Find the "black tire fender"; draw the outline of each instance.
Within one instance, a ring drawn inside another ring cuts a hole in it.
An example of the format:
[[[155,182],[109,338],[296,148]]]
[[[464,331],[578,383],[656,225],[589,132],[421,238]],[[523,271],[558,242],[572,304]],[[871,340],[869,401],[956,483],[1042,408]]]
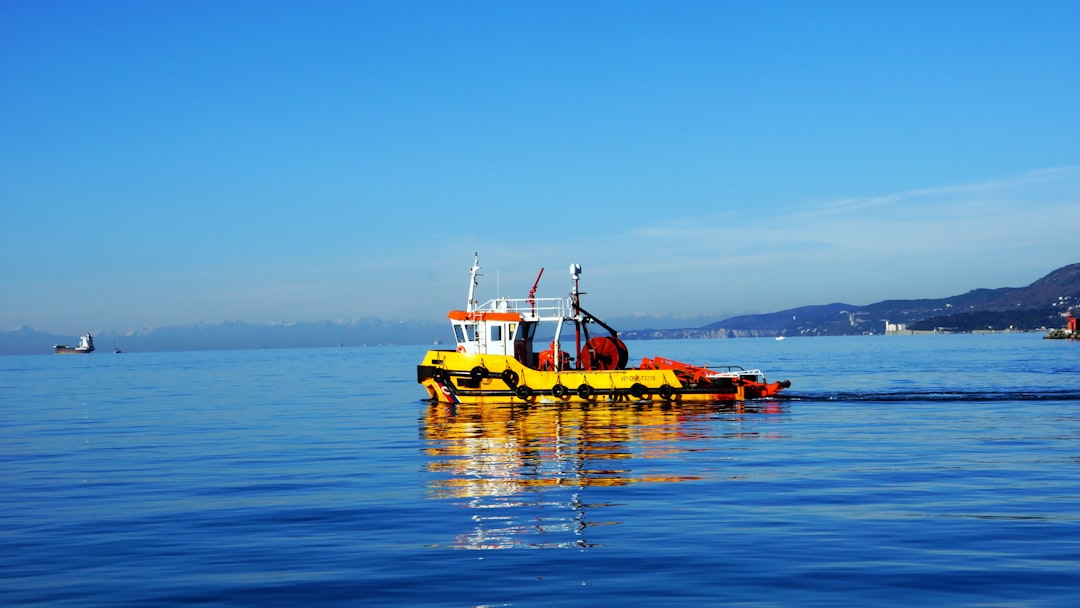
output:
[[[674,393],[673,389],[670,385],[664,384],[658,390],[658,395],[666,401],[671,400]]]
[[[508,368],[501,373],[501,378],[511,389],[517,386],[519,379],[518,374],[513,370]]]

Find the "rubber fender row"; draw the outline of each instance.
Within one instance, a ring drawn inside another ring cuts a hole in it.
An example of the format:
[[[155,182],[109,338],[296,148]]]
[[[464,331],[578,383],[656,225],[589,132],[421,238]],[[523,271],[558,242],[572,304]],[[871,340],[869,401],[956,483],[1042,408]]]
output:
[[[636,382],[630,389],[630,395],[637,399],[646,399],[650,397],[650,393],[647,387]],[[575,391],[578,397],[588,400],[596,396],[596,390],[593,386],[586,384],[581,384]],[[526,385],[516,386],[515,395],[519,398],[526,400],[541,391],[536,391]],[[561,400],[570,394],[570,389],[563,384],[555,384],[550,391],[551,395]],[[657,389],[658,396],[665,400],[671,400],[675,393],[672,386],[665,384]]]
[[[649,399],[651,395],[649,388],[639,383],[635,383],[630,388],[630,395],[638,399]],[[675,396],[675,389],[666,383],[656,389],[657,396],[666,401],[670,401]]]
[[[581,384],[575,391],[578,396],[583,399],[590,399],[596,395],[596,389],[590,385],[586,384]],[[551,395],[562,400],[570,394],[570,389],[564,385],[560,384],[555,384],[550,391]],[[526,399],[531,397],[538,392],[524,384],[516,388],[515,395],[522,399]]]
[[[500,375],[503,381],[512,388],[516,387],[519,380],[518,374],[513,369],[505,369]],[[474,381],[481,381],[490,377],[490,372],[482,366],[476,366],[470,370],[469,377]],[[437,369],[432,372],[432,377],[436,382],[443,383],[447,382],[452,373],[444,369]]]
[[[538,392],[527,385],[518,385],[519,377],[515,371],[509,368],[502,371],[500,377],[514,392],[515,396],[526,401]],[[649,388],[640,383],[635,383],[629,389],[630,395],[637,399],[646,399],[650,397]],[[484,366],[476,366],[470,370],[469,375],[472,380],[481,381],[490,377],[490,372]],[[589,384],[580,384],[576,390],[577,396],[583,399],[590,399],[596,395],[596,389]],[[570,389],[563,384],[555,384],[551,390],[552,396],[561,399],[569,395]],[[665,400],[670,400],[674,394],[674,390],[670,385],[664,384],[657,389],[657,395]],[[435,369],[432,376],[436,382],[444,383],[448,380],[450,373],[443,369]]]

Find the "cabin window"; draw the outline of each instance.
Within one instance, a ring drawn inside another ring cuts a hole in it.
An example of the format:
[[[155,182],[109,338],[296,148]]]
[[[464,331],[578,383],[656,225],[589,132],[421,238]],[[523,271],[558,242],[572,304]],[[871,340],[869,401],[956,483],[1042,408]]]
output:
[[[491,328],[491,341],[495,342],[502,340],[502,326],[498,325],[493,325]]]
[[[462,343],[466,341],[463,326],[454,324],[454,328],[457,342]]]
[[[479,340],[479,335],[476,329],[476,324],[465,324],[465,332],[466,340]]]

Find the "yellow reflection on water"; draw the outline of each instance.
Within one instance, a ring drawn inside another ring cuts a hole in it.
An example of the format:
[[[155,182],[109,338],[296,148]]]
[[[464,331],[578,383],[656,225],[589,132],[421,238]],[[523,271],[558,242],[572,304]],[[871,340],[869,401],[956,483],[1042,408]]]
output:
[[[427,441],[428,471],[434,474],[428,486],[435,499],[467,499],[466,506],[474,510],[474,530],[457,538],[453,546],[468,548],[550,547],[588,547],[584,532],[591,526],[617,524],[621,522],[592,522],[586,517],[588,510],[607,505],[584,502],[581,490],[591,487],[690,481],[700,477],[667,468],[643,466],[650,460],[669,459],[691,449],[701,450],[704,440],[758,436],[757,432],[742,433],[738,428],[719,431],[707,420],[720,417],[737,419],[740,414],[780,413],[777,403],[756,404],[749,413],[742,403],[673,405],[660,403],[620,404],[458,404],[431,403],[422,420],[422,434]]]

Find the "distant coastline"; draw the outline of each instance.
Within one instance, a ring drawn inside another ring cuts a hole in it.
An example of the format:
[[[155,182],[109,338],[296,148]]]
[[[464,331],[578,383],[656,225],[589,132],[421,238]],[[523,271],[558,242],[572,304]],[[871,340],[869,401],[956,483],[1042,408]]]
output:
[[[962,333],[985,334],[1051,331],[1065,326],[1065,314],[1080,307],[1080,262],[1064,266],[1023,288],[978,289],[949,298],[914,300],[887,300],[864,306],[841,303],[807,306],[770,313],[738,316],[693,328],[641,328],[645,324],[675,324],[678,318],[644,317],[609,318],[624,340],[804,337],[858,335],[933,335]],[[238,321],[215,324],[186,325],[118,332],[105,330],[93,332],[101,339],[123,341],[126,352],[388,345],[430,345],[449,338],[449,328],[443,318],[409,321],[365,317],[347,320],[291,323],[257,324]],[[23,326],[0,334],[0,355],[53,353],[52,346],[71,338]]]

